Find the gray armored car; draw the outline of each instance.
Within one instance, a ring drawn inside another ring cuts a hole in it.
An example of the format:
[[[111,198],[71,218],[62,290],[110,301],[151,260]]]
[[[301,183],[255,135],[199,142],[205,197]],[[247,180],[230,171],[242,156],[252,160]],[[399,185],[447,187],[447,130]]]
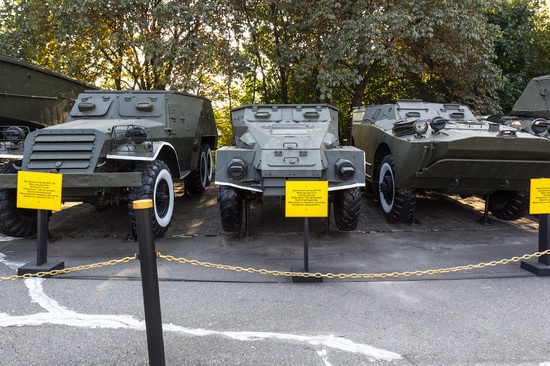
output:
[[[154,205],[152,220],[155,237],[165,233],[171,220],[174,207],[174,179],[184,179],[186,191],[192,194],[201,194],[212,178],[211,149],[215,149],[217,144],[217,131],[210,101],[196,96],[172,91],[88,91],[79,95],[66,122],[34,131],[27,135],[24,130],[17,126],[4,127],[0,143],[0,158],[9,159],[0,169],[0,232],[12,236],[28,236],[36,233],[36,213],[30,210],[16,208],[15,194],[17,171],[48,172],[63,174],[62,200],[66,202],[87,202],[100,209],[140,199],[153,199]],[[135,232],[135,217],[129,203],[129,213],[133,232]]]
[[[468,107],[462,105],[429,103],[413,100],[403,100],[394,104],[376,105],[355,109],[352,136],[353,144],[366,152],[366,178],[368,185],[379,197],[381,206],[389,221],[406,221],[413,218],[417,192],[431,190],[446,194],[475,195],[487,197],[487,208],[497,219],[514,220],[522,217],[528,212],[530,179],[548,177],[550,173],[550,141],[546,139],[497,123],[478,121]]]
[[[286,180],[307,181],[328,181],[329,196],[332,198],[336,225],[341,230],[352,230],[356,228],[360,213],[360,187],[364,187],[364,152],[351,146],[340,146],[338,136],[338,109],[326,104],[310,105],[249,105],[231,110],[234,146],[219,148],[216,153],[216,183],[219,187],[220,212],[223,229],[228,232],[239,231],[242,224],[243,199],[257,199],[265,202],[271,199],[282,200],[285,195]]]

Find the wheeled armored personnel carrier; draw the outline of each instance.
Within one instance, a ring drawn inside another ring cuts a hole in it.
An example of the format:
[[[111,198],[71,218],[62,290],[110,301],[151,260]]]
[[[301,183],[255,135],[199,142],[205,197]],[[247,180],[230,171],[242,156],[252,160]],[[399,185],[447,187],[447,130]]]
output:
[[[4,126],[0,146],[0,158],[11,160],[0,168],[0,232],[12,236],[27,236],[36,233],[36,214],[16,207],[16,171],[50,172],[63,174],[62,185],[62,201],[67,202],[87,202],[101,210],[113,205],[118,205],[140,199],[154,199],[152,222],[155,236],[162,236],[167,229],[172,217],[174,206],[174,179],[184,179],[186,191],[192,194],[201,194],[212,179],[211,149],[215,149],[217,144],[217,131],[210,101],[193,95],[171,91],[109,91],[99,90],[80,94],[65,123],[29,132],[18,126]],[[129,203],[129,212],[133,230],[135,233],[135,217]]]
[[[530,178],[548,177],[550,173],[550,141],[546,139],[497,123],[478,121],[472,112],[465,105],[428,103],[415,100],[402,100],[394,104],[376,105],[354,109],[352,143],[366,153],[366,178],[368,186],[379,196],[381,206],[389,221],[407,221],[413,218],[417,192],[430,190],[446,194],[475,195],[487,197],[488,210],[498,219],[511,220],[522,218],[528,211]]]
[[[504,116],[490,116],[488,120],[501,123],[518,129],[525,132],[529,132],[533,134],[550,138],[549,128],[550,126],[550,75],[535,77],[530,81],[520,97],[515,104],[510,115]]]
[[[338,136],[338,111],[335,107],[325,104],[315,105],[248,105],[231,110],[234,146],[219,148],[216,153],[216,183],[219,187],[220,212],[223,229],[228,232],[239,231],[242,224],[243,199],[255,199],[264,201],[284,199],[286,180],[304,181],[328,181],[329,196],[332,198],[336,225],[341,230],[355,230],[360,214],[360,187],[364,186],[364,152],[351,146],[340,146]]]

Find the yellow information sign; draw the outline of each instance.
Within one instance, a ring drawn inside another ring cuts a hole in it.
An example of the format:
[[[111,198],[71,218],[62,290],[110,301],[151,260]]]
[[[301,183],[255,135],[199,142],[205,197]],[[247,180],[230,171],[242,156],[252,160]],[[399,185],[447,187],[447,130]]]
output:
[[[46,210],[61,210],[61,205],[62,179],[62,174],[37,172],[19,171],[17,179],[17,207],[22,208]]]
[[[328,217],[328,181],[286,181],[285,202],[285,217]]]
[[[529,214],[550,214],[550,178],[543,178],[539,179],[531,179],[530,190],[530,205]]]

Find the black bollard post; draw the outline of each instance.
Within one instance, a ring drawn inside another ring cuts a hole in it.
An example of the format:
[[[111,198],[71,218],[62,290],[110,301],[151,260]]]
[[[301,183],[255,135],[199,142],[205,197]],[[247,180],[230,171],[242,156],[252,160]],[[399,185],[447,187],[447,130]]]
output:
[[[159,289],[155,247],[151,216],[152,215],[153,201],[149,199],[144,200],[138,200],[133,202],[133,207],[135,214],[139,247],[139,254],[144,302],[145,317],[149,359],[150,366],[165,366],[165,359]]]

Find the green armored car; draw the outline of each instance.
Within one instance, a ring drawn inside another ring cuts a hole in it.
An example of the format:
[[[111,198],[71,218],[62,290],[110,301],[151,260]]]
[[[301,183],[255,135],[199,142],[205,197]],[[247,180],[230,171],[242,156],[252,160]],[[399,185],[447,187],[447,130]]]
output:
[[[378,195],[382,209],[390,221],[407,221],[413,218],[417,192],[430,190],[446,194],[475,195],[487,197],[487,208],[498,219],[513,220],[523,217],[528,211],[530,178],[548,177],[550,173],[550,141],[502,124],[485,121],[478,121],[469,108],[463,105],[430,103],[414,100],[401,100],[394,104],[375,105],[354,109],[352,139],[354,145],[366,152],[366,184]]]
[[[0,232],[10,236],[27,236],[36,233],[36,214],[31,211],[16,208],[15,194],[17,171],[63,173],[62,201],[67,202],[87,202],[100,209],[140,199],[152,199],[154,203],[152,218],[154,234],[159,237],[165,233],[171,220],[174,208],[174,180],[184,179],[186,191],[192,194],[201,194],[212,179],[211,150],[217,147],[217,131],[210,101],[193,95],[171,91],[99,91],[86,91],[79,95],[65,123],[40,129],[30,133],[17,126],[4,126],[0,143],[0,158],[9,159],[0,169]],[[135,233],[135,217],[129,203],[129,216]]]
[[[215,182],[219,187],[219,199],[222,228],[228,232],[239,231],[242,224],[243,199],[267,200],[284,200],[286,181],[328,181],[329,196],[332,198],[336,225],[341,230],[354,230],[358,223],[360,212],[360,187],[364,186],[364,152],[352,146],[340,146],[338,136],[338,109],[326,104],[308,105],[248,105],[231,110],[234,146],[219,148],[216,153],[216,177]]]
[[[530,81],[523,92],[514,105],[510,115],[504,116],[490,116],[488,120],[501,123],[518,129],[522,131],[529,132],[533,134],[550,138],[549,128],[550,126],[550,75],[535,77]]]

